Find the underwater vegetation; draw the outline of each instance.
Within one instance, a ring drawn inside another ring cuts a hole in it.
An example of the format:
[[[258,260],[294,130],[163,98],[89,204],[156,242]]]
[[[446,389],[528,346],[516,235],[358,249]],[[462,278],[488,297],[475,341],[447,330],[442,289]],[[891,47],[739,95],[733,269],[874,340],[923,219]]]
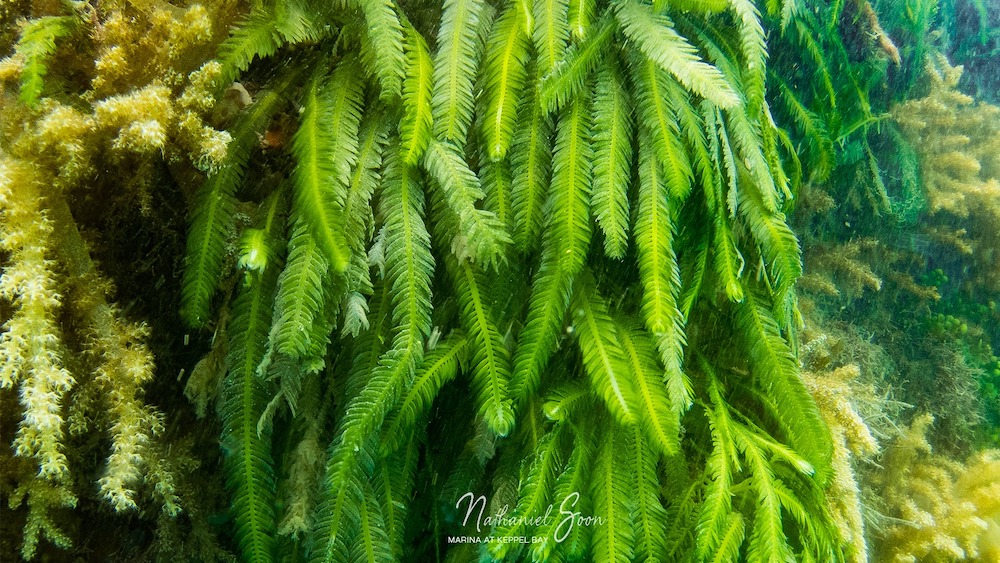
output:
[[[996,268],[995,177],[995,107],[961,92],[958,84],[964,69],[952,66],[940,53],[924,57],[923,71],[906,98],[883,100],[886,121],[864,134],[874,157],[859,165],[842,157],[829,183],[805,186],[794,217],[796,229],[803,239],[805,273],[798,285],[801,309],[807,320],[803,366],[816,361],[815,348],[834,351],[829,362],[855,382],[849,390],[883,453],[865,458],[858,450],[854,466],[873,559],[883,561],[995,560],[995,449],[997,444],[996,357],[996,283],[991,272]],[[909,419],[909,430],[896,424]]]
[[[959,27],[926,1],[904,15],[877,2],[766,0],[540,0],[536,2],[345,0],[24,2],[3,5],[0,62],[0,436],[11,445],[0,454],[0,558],[218,561],[843,561],[990,560],[997,552],[998,433],[997,286],[996,108],[958,91],[960,72],[935,50],[935,25]],[[117,527],[113,538],[96,538],[80,524],[85,518]]]
[[[1000,555],[1000,450],[983,450],[963,463],[934,454],[924,435],[933,420],[932,416],[925,414],[917,417],[896,441],[885,457],[885,469],[882,477],[883,493],[891,512],[899,520],[885,531],[886,545],[885,560],[899,562],[968,560],[995,561]]]

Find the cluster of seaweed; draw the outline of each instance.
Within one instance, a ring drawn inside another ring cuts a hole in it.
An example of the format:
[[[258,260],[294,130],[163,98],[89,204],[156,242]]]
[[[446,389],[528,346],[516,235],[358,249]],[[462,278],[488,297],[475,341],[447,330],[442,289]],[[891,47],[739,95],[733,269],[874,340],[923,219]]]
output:
[[[191,164],[208,170],[225,157],[229,134],[207,123],[212,108],[211,71],[191,66],[225,34],[225,6],[183,8],[153,3],[102,2],[100,6],[77,4],[38,6],[34,18],[22,21],[12,55],[0,61],[0,75],[5,83],[0,110],[0,300],[0,382],[4,447],[0,457],[4,501],[2,558],[13,558],[16,548],[28,560],[39,550],[42,537],[65,549],[82,530],[75,514],[100,513],[100,502],[123,514],[142,509],[172,522],[185,504],[190,514],[198,514],[194,493],[180,482],[196,461],[185,452],[190,443],[174,431],[176,413],[166,413],[143,397],[147,388],[158,389],[151,333],[166,334],[169,316],[139,315],[134,308],[139,278],[162,286],[176,257],[170,257],[171,209],[183,208],[184,198],[166,171],[168,166]],[[122,262],[131,259],[144,266],[136,278],[121,277]],[[17,6],[4,4],[5,29],[13,29]]]
[[[944,216],[958,169],[931,161],[943,142],[980,163],[963,185],[991,164],[934,122],[935,141],[920,138],[921,119],[944,98],[956,107],[938,118],[959,129],[983,108],[955,95],[956,73],[939,65],[929,102],[891,112],[884,79],[923,63],[925,49],[893,42],[869,0],[798,5],[793,0],[428,2],[279,0],[193,4],[135,1],[58,4],[23,2],[1,14],[26,17],[0,65],[5,109],[0,110],[0,323],[0,389],[4,428],[19,425],[0,470],[22,557],[32,559],[42,536],[69,549],[74,504],[95,497],[89,479],[116,513],[138,513],[158,535],[157,550],[204,561],[227,558],[220,537],[245,561],[439,560],[868,561],[867,495],[881,494],[888,513],[915,497],[889,468],[881,491],[863,485],[861,465],[890,443],[896,408],[882,393],[899,382],[852,331],[884,325],[894,297],[916,307],[922,357],[948,368],[967,401],[970,379],[954,356],[996,363],[986,323],[997,314],[972,288],[993,282],[989,256],[964,284],[944,281],[955,265],[934,264],[919,247],[901,245],[919,214],[941,211],[936,242],[949,236],[981,254],[996,248],[978,226],[967,242]],[[212,532],[204,507],[219,505],[209,472],[194,468],[215,458],[187,451],[191,444],[220,444],[229,513],[221,533]],[[136,223],[156,242],[142,274],[130,270],[120,236]],[[460,509],[466,493],[497,518],[481,529]],[[924,2],[909,30],[923,44],[933,10]],[[806,246],[806,277],[787,214],[794,210]],[[132,285],[149,270],[169,297]],[[973,438],[943,412],[939,426],[968,443]],[[541,540],[450,543],[448,536]],[[835,329],[840,315],[858,314],[855,329]],[[176,404],[177,384],[181,378],[193,408]],[[581,519],[541,518],[552,505]],[[200,431],[183,412],[215,421]],[[111,451],[103,469],[92,461],[103,447]],[[168,357],[155,372],[151,347]],[[919,166],[924,175],[885,176]],[[880,229],[869,217],[894,217]],[[902,542],[891,528],[883,545]],[[97,427],[107,438],[82,439]]]
[[[894,85],[885,94],[871,97],[875,124],[831,141],[843,148],[826,183],[815,177],[803,187],[794,217],[796,230],[803,238],[805,273],[799,284],[800,306],[814,342],[834,340],[842,350],[832,373],[857,377],[850,365],[859,365],[862,383],[848,386],[853,395],[877,406],[861,416],[869,426],[888,412],[895,422],[876,434],[884,456],[867,456],[879,465],[866,464],[859,450],[852,465],[862,505],[868,507],[867,532],[876,560],[991,560],[995,558],[992,497],[995,493],[995,449],[999,432],[996,401],[997,283],[991,272],[996,268],[995,107],[960,92],[961,67],[954,67],[934,48],[935,25],[949,26],[947,5],[936,15],[936,1],[886,5],[883,20],[899,41],[900,63],[881,69],[885,74],[876,81]],[[912,430],[895,431],[894,424],[912,417]],[[873,396],[893,399],[872,403],[869,387],[880,390]],[[862,57],[853,69],[872,68]],[[827,131],[836,131],[836,123],[826,118]]]

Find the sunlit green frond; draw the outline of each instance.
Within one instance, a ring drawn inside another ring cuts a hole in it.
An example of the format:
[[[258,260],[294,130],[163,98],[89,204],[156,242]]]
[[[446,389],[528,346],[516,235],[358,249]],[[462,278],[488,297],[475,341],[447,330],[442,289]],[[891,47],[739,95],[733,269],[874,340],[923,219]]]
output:
[[[735,244],[729,224],[724,215],[719,214],[715,216],[712,234],[712,252],[716,275],[718,276],[719,282],[727,297],[734,302],[739,302],[743,300],[744,294],[741,277],[745,264],[745,260]]]
[[[296,221],[292,230],[287,263],[279,279],[278,289],[275,301],[275,313],[272,334],[272,345],[278,352],[295,359],[300,359],[306,356],[313,344],[311,330],[316,319],[322,316],[324,297],[324,279],[327,274],[329,266],[307,226],[300,221]]]
[[[222,66],[222,75],[219,83],[225,85],[232,83],[256,60],[265,59],[275,54],[284,44],[315,40],[320,31],[313,25],[316,18],[310,16],[303,5],[296,1],[276,2],[268,7],[255,6],[245,18],[237,24],[231,34],[220,46],[218,59]]]
[[[629,437],[628,443],[631,456],[633,488],[632,496],[635,504],[635,561],[667,561],[665,540],[666,532],[665,527],[667,514],[660,499],[657,465],[660,454],[648,445],[641,429],[636,428]]]
[[[392,305],[390,295],[391,284],[377,275],[373,281],[374,291],[369,303],[369,309],[368,313],[369,327],[360,333],[352,343],[352,353],[353,357],[348,371],[345,391],[347,396],[352,397],[359,394],[363,385],[378,366],[379,360],[392,341],[392,330],[394,326],[391,316],[392,312]]]
[[[380,427],[388,410],[394,405],[404,385],[411,380],[416,366],[423,356],[424,339],[430,334],[431,322],[430,283],[434,268],[434,261],[430,249],[430,238],[423,221],[424,199],[421,187],[415,180],[413,170],[398,161],[391,150],[388,156],[387,177],[383,185],[378,209],[386,232],[385,248],[387,269],[385,282],[390,284],[391,318],[396,328],[390,349],[379,358],[378,364],[357,396],[348,403],[342,422],[343,448],[353,448]]]
[[[309,345],[300,361],[302,366],[297,376],[302,377],[308,374],[317,374],[322,372],[327,364],[327,351],[336,327],[341,303],[346,296],[344,280],[342,276],[327,276],[323,281],[324,297],[322,308],[314,315],[313,322],[309,329]]]
[[[798,12],[798,7],[797,0],[781,0],[781,29],[783,33]]]
[[[736,437],[739,443],[750,442],[763,453],[767,455],[772,464],[777,461],[782,461],[797,472],[807,476],[813,475],[815,471],[811,464],[787,446],[778,442],[770,436],[753,428],[737,427]]]
[[[311,13],[308,4],[303,0],[285,0],[273,3],[273,20],[277,36],[283,43],[292,44],[318,40],[323,32],[316,24],[318,19]]]
[[[559,117],[552,166],[551,193],[547,204],[549,219],[545,227],[546,231],[552,231],[553,240],[560,248],[560,261],[567,272],[576,273],[582,268],[589,247],[591,235],[590,214],[590,201],[592,185],[593,149],[590,139],[591,133],[591,119],[587,100],[578,98],[565,109]]]
[[[631,489],[634,485],[629,477],[632,473],[630,463],[633,453],[629,452],[627,431],[614,425],[608,425],[602,435],[591,479],[591,493],[593,500],[594,515],[604,518],[604,524],[593,528],[592,560],[601,563],[628,563],[635,558],[635,543],[633,515],[634,497]]]
[[[452,144],[434,140],[428,145],[424,158],[424,165],[441,187],[449,206],[458,219],[460,234],[466,239],[460,243],[453,243],[453,249],[461,260],[468,256],[477,263],[485,266],[497,263],[502,255],[504,246],[510,242],[509,236],[504,229],[502,224],[492,212],[477,208],[475,203],[485,197],[478,178]]]
[[[634,374],[629,374],[630,366],[618,342],[615,324],[609,316],[607,303],[598,295],[592,276],[588,273],[578,280],[572,304],[575,330],[585,369],[588,375],[592,392],[602,399],[609,412],[622,424],[634,425],[639,417],[639,400],[635,387]]]
[[[737,185],[735,177],[729,175],[735,172],[735,165],[732,161],[723,124],[719,123],[719,111],[707,107],[706,114],[706,126],[713,131],[710,141],[710,150],[712,155],[712,181],[707,187],[705,194],[706,206],[713,220],[711,247],[715,272],[719,283],[729,299],[735,303],[743,300],[743,290],[741,276],[746,262],[735,243],[726,211],[727,199],[723,185],[724,178],[729,178],[729,193],[731,201],[727,204],[731,213],[735,213]]]
[[[383,452],[394,452],[408,441],[419,418],[430,408],[433,400],[444,384],[455,378],[467,355],[468,339],[464,334],[453,332],[432,351],[428,353],[412,384],[408,388],[396,405],[393,411],[386,419],[382,435]]]
[[[514,426],[514,415],[508,395],[508,389],[511,373],[511,361],[489,302],[485,301],[484,291],[488,284],[485,273],[479,268],[463,260],[453,267],[456,293],[459,305],[461,322],[469,336],[469,349],[471,384],[477,403],[477,414],[497,436],[506,436]]]
[[[234,29],[230,37],[225,40],[220,47],[220,53],[219,58],[223,68],[222,82],[228,84],[248,68],[255,59],[264,59],[274,54],[282,43],[275,29],[273,14],[268,10],[260,9],[253,11],[241,22]]]
[[[588,36],[588,31],[595,17],[596,9],[596,0],[570,0],[568,11],[568,23],[571,35],[574,41],[581,42],[585,39],[591,40]]]
[[[342,319],[340,329],[343,336],[357,337],[362,331],[368,329],[370,324],[368,317],[368,304],[364,294],[357,289],[349,290],[341,299]],[[348,268],[348,275],[366,284],[368,294],[372,287],[369,276],[362,276],[368,272],[367,263],[362,263],[357,256],[353,256]]]
[[[589,141],[589,118],[584,100],[576,100],[567,107],[560,118],[553,161],[553,176],[546,208],[550,210],[545,226],[541,262],[532,283],[532,289],[525,326],[520,336],[515,356],[513,380],[513,396],[517,405],[538,388],[540,374],[549,358],[560,331],[571,294],[573,280],[583,267],[591,238],[589,202],[591,185],[592,152]]]
[[[593,121],[594,171],[591,206],[596,222],[603,232],[605,252],[609,257],[620,259],[624,257],[628,245],[630,212],[629,190],[633,153],[633,137],[632,104],[622,85],[616,66],[610,63],[603,65],[596,82],[593,109]]]
[[[753,181],[743,187],[742,193],[753,191],[759,194],[757,198],[771,213],[778,210],[779,195],[771,169],[768,163],[763,149],[760,129],[761,125],[751,120],[750,116],[740,111],[726,112],[726,125],[736,148],[741,164],[746,167]]]
[[[538,390],[542,372],[560,335],[573,286],[573,276],[560,266],[557,247],[551,243],[546,243],[542,251],[541,262],[531,284],[531,296],[528,302],[528,315],[518,340],[514,356],[514,370],[511,380],[511,396],[515,407],[522,405]]]
[[[756,492],[756,506],[747,554],[747,561],[764,563],[775,562],[789,562],[795,560],[782,527],[781,505],[775,490],[775,479],[769,464],[762,451],[753,445],[744,442],[742,450],[751,474],[750,480]]]
[[[403,31],[399,16],[396,12],[396,3],[392,0],[356,0],[365,20],[370,46],[374,54],[375,69],[373,69],[382,89],[381,98],[389,99],[399,95],[406,61],[403,44]]]
[[[571,100],[578,96],[585,87],[589,76],[605,55],[609,43],[616,29],[613,19],[609,16],[602,19],[597,29],[587,41],[574,45],[567,50],[564,59],[559,62],[553,70],[543,77],[541,82],[539,102],[547,112],[553,112],[562,108]]]
[[[718,108],[706,108],[709,115],[706,119],[706,123],[713,128],[715,136],[710,143],[717,162],[716,175],[720,184],[723,179],[728,179],[728,189],[724,198],[721,191],[718,192],[718,200],[720,205],[724,202],[728,207],[729,215],[735,218],[739,205],[738,205],[740,190],[740,169],[738,165],[726,125],[721,112]],[[718,215],[725,215],[720,209]],[[752,189],[748,186],[743,187],[747,189]]]
[[[519,9],[522,13],[521,19],[524,26],[525,34],[529,37],[533,37],[534,25],[533,1],[528,0],[516,0]]]
[[[726,109],[746,111],[746,99],[745,86],[743,78],[744,68],[740,51],[735,37],[728,27],[712,25],[708,22],[696,22],[685,16],[678,16],[678,19],[692,26],[693,35],[699,39],[699,46],[711,63],[734,89],[742,102],[739,107],[726,108],[713,103],[712,105],[721,109]],[[726,0],[727,4],[732,0]]]
[[[222,274],[226,242],[232,235],[235,224],[233,219],[236,203],[234,193],[241,179],[243,162],[239,168],[226,164],[207,179],[200,189],[193,210],[187,240],[186,262],[182,285],[181,315],[190,327],[203,327],[209,318],[210,304]]]
[[[834,522],[823,489],[814,479],[799,479],[789,475],[786,466],[771,464],[777,478],[773,483],[774,492],[780,504],[783,513],[791,517],[798,527],[799,541],[792,545],[801,561],[851,561],[853,557],[863,556],[864,547],[857,551],[849,547],[845,550],[838,526]],[[785,517],[786,525],[789,519]]]
[[[407,23],[405,29],[406,74],[402,86],[402,96],[403,116],[399,127],[402,157],[404,164],[417,165],[431,137],[431,130],[433,121],[431,101],[433,78],[433,65],[423,36]]]
[[[667,482],[677,483],[674,488],[676,492],[672,497],[667,507],[667,534],[665,538],[666,549],[668,560],[679,560],[694,552],[696,537],[695,529],[699,496],[702,489],[702,481],[692,481],[687,474],[687,466],[680,458],[667,458],[664,464]]]
[[[341,63],[328,79],[324,79],[321,72],[307,85],[304,94],[302,119],[293,140],[293,152],[297,161],[293,174],[293,215],[305,224],[330,266],[339,272],[345,268],[349,257],[344,233],[339,227],[352,167],[357,163],[358,135],[363,94],[359,68],[355,62],[348,60]]]
[[[221,167],[207,178],[199,190],[191,216],[187,240],[181,294],[181,316],[189,326],[201,328],[208,321],[211,301],[220,281],[227,244],[235,227],[235,193],[242,180],[252,149],[258,141],[257,136],[280,106],[283,91],[298,73],[288,72],[268,90],[258,95],[257,101],[246,110],[234,126],[225,161]]]
[[[472,116],[474,103],[473,86],[477,71],[479,51],[479,42],[477,31],[484,9],[483,0],[445,0],[440,28],[438,32],[437,51],[434,58],[434,82],[432,100],[434,134],[438,139],[451,141],[461,147],[465,145],[465,139]]]
[[[639,146],[639,184],[638,205],[634,228],[634,237],[638,251],[639,277],[643,290],[642,313],[646,326],[655,336],[661,360],[665,368],[665,379],[672,399],[687,408],[691,402],[691,389],[682,368],[685,340],[678,300],[680,289],[680,274],[676,254],[673,248],[675,236],[675,210],[671,208],[673,204],[662,179],[662,169],[651,148],[648,144]]]
[[[505,157],[515,134],[519,100],[525,87],[527,78],[525,66],[530,54],[530,39],[524,30],[524,13],[518,5],[512,2],[495,23],[488,41],[483,63],[480,96],[484,106],[481,118],[484,140],[489,158],[495,161]]]
[[[681,201],[689,195],[693,175],[674,112],[670,106],[671,78],[665,72],[650,61],[633,57],[634,64],[632,70],[636,93],[636,106],[639,121],[655,154],[655,158],[663,169],[659,174],[674,199]]]
[[[365,441],[377,436],[385,417],[413,376],[417,365],[423,357],[423,344],[430,331],[430,280],[435,266],[430,251],[430,239],[423,222],[424,199],[421,187],[415,182],[413,170],[399,162],[398,147],[393,147],[387,153],[386,179],[383,185],[378,210],[385,229],[386,283],[390,284],[388,295],[391,306],[391,319],[396,328],[390,349],[378,358],[378,363],[370,371],[354,372],[356,376],[364,378],[356,394],[347,403],[330,456],[325,484],[324,516],[320,520],[313,535],[313,561],[336,561],[342,551],[336,548],[343,543],[345,510],[349,510],[354,495],[360,494],[357,482],[359,471],[371,472],[370,462],[365,462]]]
[[[745,539],[745,521],[741,514],[737,512],[733,512],[728,515],[723,531],[719,545],[715,552],[714,556],[708,560],[712,563],[738,563],[741,549]]]
[[[615,12],[625,34],[647,57],[661,68],[671,74],[690,91],[724,108],[735,108],[741,103],[739,97],[718,69],[702,60],[697,53],[697,49],[675,30],[672,21],[665,15],[652,13],[648,7],[635,0],[616,0],[615,5]]]
[[[536,60],[539,76],[543,77],[554,69],[561,60],[569,40],[570,33],[568,21],[569,0],[540,0],[533,3],[534,26],[532,38],[535,46]]]
[[[765,40],[765,33],[760,20],[760,13],[752,0],[729,0],[730,5],[739,21],[740,46],[745,60],[743,76],[746,88],[744,93],[747,100],[747,111],[752,114],[756,114],[764,100],[767,51]]]
[[[700,112],[695,108],[689,96],[680,84],[675,81],[669,81],[668,85],[670,105],[673,110],[685,142],[692,170],[703,189],[707,192],[715,179],[714,169],[715,159],[709,151],[709,136],[714,135],[714,131],[707,127]]]
[[[551,168],[552,146],[550,139],[553,128],[553,120],[537,102],[537,82],[529,81],[519,114],[519,121],[511,151],[512,184],[511,193],[511,203],[514,219],[514,242],[520,252],[526,253],[534,249],[539,243],[543,220],[543,205],[547,198]]]
[[[798,185],[800,181],[791,182],[785,167],[791,168],[793,175],[801,176],[801,164],[797,159],[797,155],[793,157],[783,157],[779,150],[779,143],[783,143],[781,136],[787,136],[787,132],[779,129],[772,115],[769,103],[765,100],[762,109],[762,124],[761,135],[763,152],[769,168],[773,176],[776,189],[787,203],[794,199],[793,187]],[[786,165],[786,160],[791,161]]]
[[[734,477],[733,473],[739,469],[733,425],[728,408],[721,397],[715,372],[704,358],[700,358],[701,369],[708,378],[708,389],[711,406],[706,406],[705,410],[711,432],[712,449],[706,461],[705,474],[708,481],[699,510],[697,525],[697,555],[700,560],[704,561],[719,557],[726,533],[726,527],[733,515],[732,488]]]
[[[575,275],[565,270],[559,260],[560,248],[548,239],[544,244],[538,270],[532,280],[531,294],[528,305],[528,313],[525,325],[519,336],[514,358],[514,369],[511,382],[511,395],[515,408],[523,404],[539,388],[542,372],[550,357],[560,335],[571,294]]]
[[[674,455],[678,450],[680,424],[679,415],[683,405],[673,403],[663,383],[662,369],[657,362],[653,344],[646,333],[639,331],[616,321],[616,332],[637,399],[638,421],[645,433],[646,441],[664,455]]]
[[[338,563],[350,560],[353,541],[361,526],[362,505],[366,502],[367,479],[374,471],[373,448],[374,441],[370,440],[354,449],[345,449],[338,437],[331,448],[331,452],[321,484],[320,502],[314,528],[307,538],[308,560],[312,563]]]
[[[692,311],[701,294],[702,287],[707,269],[708,259],[708,246],[707,242],[702,241],[685,253],[684,262],[679,266],[687,279],[682,280],[683,287],[678,306],[682,316],[682,320],[685,326],[690,319]]]
[[[798,240],[787,224],[784,214],[779,212],[769,212],[756,190],[741,190],[740,195],[740,203],[739,208],[746,221],[752,235],[760,248],[769,270],[769,274],[775,285],[775,291],[779,298],[790,291],[795,281],[802,273],[802,267]]]
[[[80,20],[72,16],[48,16],[31,20],[24,25],[16,47],[16,53],[22,57],[24,62],[21,69],[20,102],[31,108],[35,107],[44,89],[44,79],[47,73],[48,60],[56,51],[56,41],[71,34]]]
[[[799,376],[796,362],[786,342],[781,336],[777,324],[769,310],[757,302],[760,298],[748,292],[743,303],[735,305],[735,326],[743,341],[747,351],[751,372],[757,385],[781,408],[773,409],[782,430],[793,449],[810,463],[822,480],[829,472],[832,447],[829,431],[820,417],[816,405]]]

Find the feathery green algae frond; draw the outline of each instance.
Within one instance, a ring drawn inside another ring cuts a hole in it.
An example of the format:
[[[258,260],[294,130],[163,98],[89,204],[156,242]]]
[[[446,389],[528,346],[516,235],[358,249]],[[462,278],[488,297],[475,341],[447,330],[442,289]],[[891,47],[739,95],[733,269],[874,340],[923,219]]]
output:
[[[399,96],[404,73],[405,58],[403,45],[404,32],[394,0],[356,0],[364,17],[369,44],[374,54],[374,72],[378,79],[381,89],[380,95],[384,99],[392,99]]]
[[[735,305],[735,325],[748,352],[751,373],[758,385],[776,406],[772,413],[777,417],[781,429],[788,439],[791,447],[802,455],[824,480],[829,473],[832,445],[829,431],[819,417],[819,412],[797,372],[795,361],[786,341],[781,337],[777,323],[768,308],[761,305],[757,296],[748,293],[744,301]]]
[[[527,84],[526,66],[530,53],[530,39],[524,31],[524,13],[517,4],[511,2],[494,25],[483,56],[484,64],[480,79],[481,87],[479,97],[483,106],[481,119],[485,146],[490,159],[496,161],[505,157],[515,135],[520,96]]]
[[[293,174],[294,182],[293,215],[306,226],[326,261],[336,271],[341,271],[347,266],[347,250],[338,215],[343,213],[350,172],[357,160],[359,129],[363,98],[360,69],[353,60],[345,60],[327,77],[321,68],[305,87],[302,118],[293,140],[293,153],[297,161]]]
[[[553,429],[543,435],[535,447],[535,455],[524,461],[527,469],[516,506],[513,510],[513,516],[521,516],[531,519],[536,515],[543,514],[551,499],[557,475],[563,464],[561,448],[565,433],[564,426],[556,425]],[[525,523],[516,518],[511,518],[513,524],[494,528],[495,535],[511,537],[523,535],[527,532]],[[511,542],[496,542],[489,550],[493,558],[502,560],[508,556],[515,544]]]
[[[579,95],[586,86],[589,76],[605,55],[606,48],[617,29],[612,18],[604,17],[598,25],[598,28],[587,41],[573,45],[566,52],[565,58],[550,72],[543,77],[540,86],[539,102],[547,112],[555,112]]]
[[[591,205],[595,221],[603,233],[605,252],[611,258],[623,258],[628,246],[630,226],[630,208],[629,189],[634,141],[634,124],[632,114],[632,100],[623,87],[621,76],[616,64],[607,64],[596,80],[594,96],[594,133],[593,137],[594,153],[593,183]]]
[[[694,46],[674,29],[673,23],[667,16],[653,13],[644,5],[635,0],[620,0],[615,2],[615,12],[625,35],[635,43],[645,56],[669,73],[693,92],[723,108],[733,108],[740,104],[739,96],[718,69],[700,59]]]
[[[433,67],[425,40],[411,25],[407,24],[405,30],[406,73],[402,88],[402,105],[404,114],[400,126],[401,147],[404,163],[415,166],[419,161],[431,137],[431,128],[433,122],[431,100],[433,80]]]
[[[511,241],[503,226],[493,213],[476,207],[476,202],[486,197],[480,186],[480,180],[463,159],[455,146],[447,142],[433,141],[428,145],[424,158],[424,165],[440,186],[453,213],[457,216],[460,228],[460,234],[465,240],[455,246],[460,259],[470,258],[478,264],[489,266],[497,264],[502,259],[504,246]]]
[[[606,303],[595,291],[593,278],[588,273],[578,280],[572,305],[574,312],[574,324],[583,361],[593,392],[602,399],[609,412],[623,425],[636,425],[639,415],[639,401],[633,380],[635,376],[619,344],[614,324],[608,312]]]
[[[457,376],[468,355],[469,339],[464,335],[454,331],[426,355],[422,366],[416,375],[413,383],[405,392],[386,419],[383,431],[383,447],[386,452],[395,451],[405,443],[413,433],[418,420],[428,411],[434,398],[443,386]]]
[[[677,453],[679,447],[680,415],[684,405],[676,403],[670,396],[667,389],[663,384],[662,369],[657,361],[654,343],[649,335],[633,327],[627,326],[616,320],[615,330],[624,358],[636,395],[639,426],[645,431],[644,442],[657,449],[660,454],[669,456]]]
[[[541,0],[533,3],[534,26],[532,39],[535,47],[536,59],[540,76],[544,76],[553,70],[564,57],[564,53],[570,38],[569,24],[568,20],[569,0]]]
[[[553,164],[553,177],[546,209],[548,221],[544,228],[545,237],[538,270],[533,281],[524,328],[520,335],[514,361],[513,390],[515,405],[519,405],[530,394],[538,389],[541,373],[551,354],[568,306],[574,278],[583,267],[591,235],[589,211],[591,148],[586,137],[589,133],[589,122],[584,101],[577,100],[564,110],[557,133]]]
[[[276,554],[275,527],[276,470],[270,451],[270,428],[258,433],[258,420],[264,412],[270,391],[257,375],[258,367],[263,358],[271,324],[272,304],[277,283],[279,263],[273,261],[261,271],[250,272],[232,307],[233,317],[228,329],[230,335],[229,370],[223,381],[219,409],[223,424],[222,439],[228,488],[232,490],[232,508],[236,526],[236,537],[245,561],[260,562],[272,561]],[[263,242],[269,246],[268,253],[277,255],[283,245],[280,235],[285,225],[280,213],[282,196],[281,192],[273,194],[265,203],[263,227]]]
[[[472,381],[472,388],[476,398],[478,416],[483,420],[488,428],[498,436],[506,436],[513,429],[515,422],[508,388],[512,370],[510,354],[503,342],[503,337],[496,323],[496,315],[485,298],[485,291],[489,283],[486,273],[481,269],[467,262],[461,262],[450,268],[454,278],[461,322],[469,336],[469,368]]]
[[[439,139],[453,142],[460,147],[464,147],[467,133],[472,117],[474,106],[474,94],[473,89],[481,49],[477,32],[485,10],[483,0],[445,0],[443,8],[441,24],[438,33],[438,48],[434,58],[434,81],[432,103],[434,120],[433,127],[435,136]]]
[[[218,171],[210,174],[200,188],[192,213],[187,241],[186,262],[182,283],[181,315],[191,327],[202,327],[208,322],[211,300],[221,280],[226,246],[235,229],[236,192],[242,180],[258,135],[265,129],[267,123],[279,109],[284,91],[299,74],[295,69],[285,73],[242,114],[233,129],[232,140],[228,146],[226,159]]]
[[[593,500],[594,514],[604,519],[604,525],[593,527],[593,560],[612,563],[632,561],[635,557],[635,549],[636,545],[632,488],[633,484],[629,478],[633,471],[629,465],[630,461],[635,461],[628,451],[628,430],[612,425],[605,427],[600,440],[596,460],[592,468],[590,495]]]
[[[548,196],[552,157],[552,146],[550,139],[554,126],[552,119],[537,100],[537,70],[529,73],[529,79],[519,112],[522,122],[515,135],[511,150],[512,183],[511,204],[514,217],[514,242],[520,252],[525,253],[535,250],[539,243],[544,219],[543,206]]]
[[[80,21],[76,16],[47,16],[31,20],[25,25],[14,51],[25,59],[21,71],[20,102],[32,109],[36,106],[44,90],[45,85],[44,80],[48,71],[47,64],[57,48],[56,42],[72,33]]]

